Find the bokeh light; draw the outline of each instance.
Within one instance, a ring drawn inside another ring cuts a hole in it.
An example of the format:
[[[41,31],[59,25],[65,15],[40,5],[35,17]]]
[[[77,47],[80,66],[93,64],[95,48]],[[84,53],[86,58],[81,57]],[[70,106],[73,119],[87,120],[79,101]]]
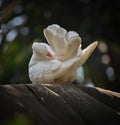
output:
[[[22,36],[24,36],[28,35],[30,31],[29,28],[30,27],[24,27],[22,28],[21,28],[20,32]]]
[[[85,80],[84,75],[84,68],[82,66],[78,68],[77,73],[77,80],[76,81],[80,84],[84,83],[84,78]]]
[[[114,69],[111,67],[107,67],[106,72],[107,75],[109,80],[111,81],[115,80],[115,78]]]
[[[101,58],[102,63],[107,65],[108,64],[110,63],[110,58],[108,54],[103,54]]]
[[[11,42],[15,39],[18,33],[16,30],[13,30],[9,31],[6,37],[6,41]]]
[[[108,51],[108,47],[106,43],[101,41],[100,40],[98,47],[98,50],[99,48],[100,52],[105,53]]]

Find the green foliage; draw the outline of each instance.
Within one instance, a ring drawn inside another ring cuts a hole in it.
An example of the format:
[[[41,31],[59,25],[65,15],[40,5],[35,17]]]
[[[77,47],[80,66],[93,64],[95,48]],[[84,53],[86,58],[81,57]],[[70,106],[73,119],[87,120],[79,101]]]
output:
[[[32,125],[32,122],[30,118],[29,118],[24,115],[20,115],[16,116],[16,117],[11,119],[7,121],[5,121],[2,123],[0,123],[0,124],[9,125]]]

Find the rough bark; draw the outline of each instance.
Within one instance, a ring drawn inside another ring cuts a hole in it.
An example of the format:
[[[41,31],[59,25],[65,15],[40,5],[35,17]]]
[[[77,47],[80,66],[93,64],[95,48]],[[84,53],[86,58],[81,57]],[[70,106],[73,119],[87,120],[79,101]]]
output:
[[[15,119],[19,116],[23,116],[28,119],[29,123],[29,125],[81,125],[120,125],[120,94],[112,91],[106,90],[99,88],[93,88],[82,86],[70,84],[42,84],[38,85],[28,84],[20,84],[18,85],[1,85],[0,88],[0,123],[4,123],[4,124],[12,119],[17,120]]]

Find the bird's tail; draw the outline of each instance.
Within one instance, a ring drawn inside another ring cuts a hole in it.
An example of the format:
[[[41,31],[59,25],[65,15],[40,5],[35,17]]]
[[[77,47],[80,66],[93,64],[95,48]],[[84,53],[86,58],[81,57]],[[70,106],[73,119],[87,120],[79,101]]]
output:
[[[91,44],[81,52],[83,53],[81,54],[79,59],[78,60],[77,62],[76,60],[76,66],[79,67],[85,63],[95,49],[98,44],[98,41],[96,41]]]

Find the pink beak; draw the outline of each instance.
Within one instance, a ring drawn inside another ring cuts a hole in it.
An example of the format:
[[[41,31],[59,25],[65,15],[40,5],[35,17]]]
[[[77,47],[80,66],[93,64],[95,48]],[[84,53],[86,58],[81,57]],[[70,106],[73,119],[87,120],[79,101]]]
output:
[[[48,52],[47,56],[51,58],[54,58],[51,53]]]

